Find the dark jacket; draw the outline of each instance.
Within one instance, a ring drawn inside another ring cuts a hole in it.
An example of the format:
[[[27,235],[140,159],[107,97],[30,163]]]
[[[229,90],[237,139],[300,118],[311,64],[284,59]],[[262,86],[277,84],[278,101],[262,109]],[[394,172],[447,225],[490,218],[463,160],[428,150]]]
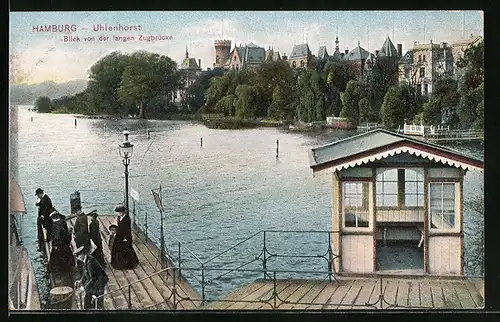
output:
[[[99,227],[99,222],[96,217],[95,219],[94,216],[91,220],[89,227],[89,232],[90,238],[94,243],[96,245],[96,249],[92,254],[94,258],[98,261],[100,265],[104,267],[106,264],[104,256],[102,244],[102,240]]]
[[[54,272],[68,272],[72,271],[75,265],[75,259],[72,252],[70,244],[71,244],[71,238],[66,222],[65,215],[59,220],[52,223],[53,236],[52,243],[52,248],[50,257],[48,265],[48,270]]]
[[[86,260],[83,266],[83,276],[81,280],[81,284],[85,290],[86,294],[101,294],[103,290],[109,279],[105,271],[99,264],[95,258],[90,255],[88,255]]]
[[[52,210],[53,206],[50,197],[46,194],[45,193],[37,204],[35,205],[39,207],[38,211],[38,215],[42,217],[46,221],[50,219],[49,217],[50,213]]]
[[[80,215],[78,215],[74,225],[75,243],[77,248],[81,246],[89,247],[90,245],[90,235],[88,229],[88,225],[87,216],[84,214]]]
[[[111,265],[116,269],[135,269],[139,263],[138,258],[132,246],[131,221],[129,216],[125,215],[120,221],[118,217],[116,234],[113,241],[113,246],[111,252]]]

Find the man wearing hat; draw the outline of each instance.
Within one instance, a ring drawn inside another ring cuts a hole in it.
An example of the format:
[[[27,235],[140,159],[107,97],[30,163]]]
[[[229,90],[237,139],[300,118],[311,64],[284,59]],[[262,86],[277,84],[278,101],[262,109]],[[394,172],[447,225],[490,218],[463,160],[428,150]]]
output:
[[[106,266],[106,263],[104,257],[102,244],[102,240],[99,227],[99,222],[97,218],[98,216],[97,212],[93,212],[89,215],[91,215],[91,221],[89,226],[89,230],[90,238],[96,246],[96,250],[92,253],[93,257],[97,260],[102,267]]]
[[[77,248],[81,246],[89,247],[90,245],[90,236],[88,227],[88,223],[87,216],[83,211],[79,210],[77,213],[77,215],[74,226],[74,231],[75,243]]]
[[[113,245],[111,252],[111,264],[113,268],[123,270],[136,268],[139,262],[138,258],[133,248],[131,229],[131,221],[127,211],[126,207],[122,205],[118,205],[114,211],[118,213],[116,234],[114,238]]]
[[[48,265],[48,272],[70,272],[74,269],[75,261],[73,254],[70,247],[71,243],[71,237],[66,222],[66,217],[58,212],[57,210],[53,209],[50,215],[52,222],[52,230],[53,234],[52,243],[52,247]]]
[[[43,233],[42,226],[45,228],[47,234],[46,238],[47,242],[52,240],[52,221],[50,217],[51,212],[53,207],[50,197],[46,194],[44,192],[41,188],[37,188],[34,195],[38,197],[38,201],[36,202],[36,206],[39,207],[38,210],[37,224],[38,232],[38,241],[41,245],[45,240]]]
[[[104,294],[104,289],[109,279],[103,268],[94,257],[90,255],[90,248],[88,247],[81,246],[76,249],[75,254],[78,260],[83,263],[83,269],[82,278],[75,282],[75,288],[85,292],[84,305],[84,309],[91,309],[95,308],[95,303],[92,303],[92,297]],[[104,303],[103,296],[97,300],[97,309],[104,309]]]

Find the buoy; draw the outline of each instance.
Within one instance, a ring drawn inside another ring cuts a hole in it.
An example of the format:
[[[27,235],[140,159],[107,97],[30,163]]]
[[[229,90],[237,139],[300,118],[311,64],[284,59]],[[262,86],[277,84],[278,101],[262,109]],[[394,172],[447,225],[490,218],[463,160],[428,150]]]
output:
[[[51,305],[53,309],[70,309],[72,308],[73,296],[73,288],[72,288],[68,286],[59,286],[61,287],[56,287],[51,289],[50,291]]]

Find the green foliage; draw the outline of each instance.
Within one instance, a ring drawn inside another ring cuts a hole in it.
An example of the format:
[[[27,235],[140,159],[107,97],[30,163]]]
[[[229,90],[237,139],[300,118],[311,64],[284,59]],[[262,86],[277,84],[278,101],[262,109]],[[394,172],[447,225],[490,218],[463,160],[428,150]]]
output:
[[[348,118],[352,124],[358,124],[360,115],[359,110],[359,101],[363,98],[364,94],[364,90],[363,86],[360,82],[353,80],[348,82],[345,92],[342,95],[342,100],[343,106],[340,116]]]
[[[460,125],[462,129],[467,129],[473,126],[474,123],[476,127],[477,126],[483,123],[483,115],[484,108],[482,104],[478,109],[478,105],[481,103],[484,104],[484,95],[483,84],[476,89],[467,91],[466,93],[461,96],[457,108],[457,113],[460,121]]]
[[[254,102],[256,92],[254,87],[249,85],[245,85],[241,84],[243,85],[238,85],[235,91],[236,98],[235,109],[236,107],[235,115],[237,119],[249,119],[254,117],[256,108]]]
[[[442,122],[442,113],[443,109],[455,109],[459,101],[460,97],[457,86],[457,80],[448,77],[439,78],[435,83],[433,91],[429,101],[423,105],[423,120],[425,124],[432,125],[440,125]]]
[[[36,109],[38,113],[47,113],[51,111],[52,107],[50,98],[46,96],[41,96],[37,98],[35,102],[35,109]]]
[[[388,91],[384,98],[384,101],[382,105],[382,120],[385,125],[391,128],[396,128],[404,124],[405,122],[410,123],[418,112],[417,96],[413,87],[406,84],[400,84],[400,85],[391,87]]]

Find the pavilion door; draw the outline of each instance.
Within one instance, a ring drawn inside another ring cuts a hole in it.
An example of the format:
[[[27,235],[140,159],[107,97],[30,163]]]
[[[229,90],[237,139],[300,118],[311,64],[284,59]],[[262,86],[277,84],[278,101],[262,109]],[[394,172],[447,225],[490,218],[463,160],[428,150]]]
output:
[[[458,182],[430,182],[428,185],[428,213],[427,248],[427,261],[429,274],[446,275],[450,274],[457,275],[461,274],[462,270],[462,257],[461,208],[461,184]]]
[[[361,273],[371,273],[374,271],[375,245],[374,231],[373,182],[363,181],[342,181],[342,198],[341,209],[342,219],[341,228],[342,232],[340,236],[341,240],[341,263],[342,271],[346,272]]]

